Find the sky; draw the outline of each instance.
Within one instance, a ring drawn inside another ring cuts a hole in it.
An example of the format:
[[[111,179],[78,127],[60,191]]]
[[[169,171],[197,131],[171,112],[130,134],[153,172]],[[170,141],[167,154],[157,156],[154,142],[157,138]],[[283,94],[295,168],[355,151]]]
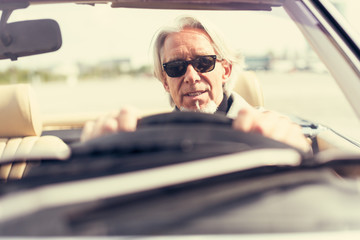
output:
[[[56,4],[57,5],[31,6],[27,9],[15,10],[8,22],[30,19],[53,18],[59,23],[63,38],[63,47],[56,52],[27,58],[20,58],[15,64],[21,66],[48,66],[60,64],[72,64],[76,62],[93,63],[104,60],[130,57],[136,65],[149,63],[151,54],[150,43],[156,30],[176,16],[184,12],[162,10],[155,15],[149,10],[133,9],[113,9],[107,4],[95,6],[82,5]],[[298,40],[301,36],[292,23],[279,16],[272,17],[266,16],[266,13],[260,13],[254,16],[245,12],[240,15],[235,12],[216,13],[212,11],[201,14],[216,24],[218,28],[222,31],[224,36],[232,35],[227,41],[240,51],[253,54],[265,51],[283,51],[283,49],[298,49],[302,51],[306,47],[303,41]],[[345,9],[347,14],[352,17],[354,22],[359,22],[360,0],[341,0],[352,3],[354,7]],[[277,25],[279,32],[275,32],[274,30],[260,24],[264,18]],[[245,36],[239,35],[233,36],[234,27],[240,27]],[[0,67],[4,67],[15,62],[7,60],[2,62]],[[240,22],[242,26],[233,26],[235,22]],[[251,33],[252,38],[246,37],[246,33]]]
[[[67,62],[72,61],[80,61],[91,62],[124,56],[128,56],[139,62],[145,62],[149,60],[150,56],[150,43],[154,34],[161,26],[170,21],[177,15],[183,14],[183,12],[175,11],[161,11],[154,15],[150,10],[126,9],[113,9],[108,5],[101,5],[96,7],[80,5],[72,5],[70,9],[68,4],[63,5],[32,6],[27,9],[15,11],[9,21],[19,21],[25,19],[29,19],[52,18],[58,21],[62,32],[63,40],[63,45],[60,51],[43,56],[39,56],[19,59],[19,65],[29,65],[61,63],[62,59]],[[246,46],[246,50],[255,52],[268,48],[272,45],[277,45],[282,48],[291,42],[290,40],[272,32],[267,28],[260,25],[260,19],[264,17],[260,13],[257,18],[249,21],[249,15],[244,12],[242,20],[238,13],[232,12],[221,13],[205,12],[202,14],[207,18],[216,23],[217,27],[223,31],[223,35],[227,36],[232,35],[234,25],[228,22],[244,22],[240,28],[245,32],[250,32],[254,35],[251,39],[238,35],[228,40],[232,45],[242,46]],[[282,30],[289,28],[287,32],[291,31],[291,23],[279,18],[275,18],[271,21],[277,21]],[[262,36],[268,32],[268,37],[265,42]],[[256,46],[256,48],[251,49],[251,46]],[[295,37],[294,34],[288,36]]]

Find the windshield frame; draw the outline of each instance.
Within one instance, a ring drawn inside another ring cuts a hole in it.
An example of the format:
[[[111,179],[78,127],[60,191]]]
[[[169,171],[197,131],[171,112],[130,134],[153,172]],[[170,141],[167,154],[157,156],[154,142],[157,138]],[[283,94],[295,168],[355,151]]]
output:
[[[285,1],[284,8],[294,20],[305,37],[307,38],[314,50],[322,61],[327,67],[329,71],[334,78],[341,89],[357,115],[358,119],[360,119],[360,107],[358,103],[358,96],[360,96],[360,66],[359,57],[356,50],[355,53],[346,41],[346,37],[343,32],[337,31],[336,26],[342,26],[342,24],[334,19],[329,19],[328,13],[324,12],[324,6],[318,2],[312,1]],[[332,13],[336,11],[335,9],[331,9]],[[337,18],[342,18],[338,13]]]

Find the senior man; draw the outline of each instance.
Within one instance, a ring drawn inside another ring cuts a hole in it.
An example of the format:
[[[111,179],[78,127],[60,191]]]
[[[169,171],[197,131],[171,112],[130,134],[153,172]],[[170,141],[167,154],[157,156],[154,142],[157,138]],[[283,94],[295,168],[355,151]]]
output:
[[[191,111],[215,114],[220,113],[234,119],[233,124],[234,129],[246,132],[255,132],[276,140],[286,143],[306,152],[312,149],[302,133],[300,126],[292,122],[287,117],[273,111],[261,111],[253,108],[239,95],[231,91],[233,69],[240,64],[238,57],[225,44],[222,38],[208,25],[194,17],[183,17],[176,20],[173,26],[166,27],[159,31],[154,43],[154,69],[155,77],[161,81],[165,89],[170,95],[170,101],[175,111]],[[114,114],[102,117],[95,121],[87,122],[84,127],[81,139],[83,141],[106,134],[121,131],[135,131],[139,117],[135,109],[127,107]]]

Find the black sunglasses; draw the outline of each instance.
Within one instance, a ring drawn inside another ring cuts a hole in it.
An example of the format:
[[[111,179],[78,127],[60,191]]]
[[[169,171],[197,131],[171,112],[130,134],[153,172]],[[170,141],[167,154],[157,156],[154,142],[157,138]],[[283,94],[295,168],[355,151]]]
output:
[[[188,65],[191,64],[196,71],[203,73],[209,72],[213,70],[214,69],[217,57],[216,55],[208,55],[204,56],[200,56],[192,60],[186,61],[181,60],[171,61],[163,64],[163,67],[165,71],[169,77],[178,77],[182,76],[186,73]]]

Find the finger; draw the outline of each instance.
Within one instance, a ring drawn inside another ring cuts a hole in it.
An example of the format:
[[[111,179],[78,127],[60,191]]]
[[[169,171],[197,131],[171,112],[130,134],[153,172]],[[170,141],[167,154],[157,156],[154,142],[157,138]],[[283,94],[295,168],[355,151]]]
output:
[[[233,120],[232,127],[237,130],[243,131],[244,132],[248,132],[252,131],[255,115],[254,111],[249,107],[245,107],[239,111],[237,117]]]
[[[115,118],[111,117],[108,117],[103,120],[102,125],[100,130],[100,134],[102,135],[107,134],[114,133],[118,131],[118,122]]]
[[[305,152],[307,152],[311,151],[311,145],[307,138],[303,135],[301,128],[298,124],[297,126],[293,126],[293,128],[291,132],[288,133],[291,133],[287,135],[286,139],[284,139],[285,142],[292,146],[301,150]],[[294,129],[295,128],[297,129]]]
[[[286,116],[278,114],[271,114],[272,116],[268,118],[263,118],[268,120],[267,130],[262,131],[264,136],[265,136],[284,143],[299,149],[305,152],[310,151],[311,147],[305,136],[303,135],[301,127],[297,124],[293,122]]]
[[[255,124],[254,131],[258,132],[264,135],[269,137],[272,136],[272,138],[277,139],[281,139],[285,137],[288,133],[294,124],[288,117],[277,113],[275,112],[267,111],[261,113],[256,120]]]
[[[123,107],[117,117],[118,129],[118,131],[125,131],[129,132],[131,131],[135,131],[137,127],[137,123],[139,118],[139,115],[137,110],[131,107]]]
[[[87,121],[84,126],[82,130],[81,137],[80,136],[80,141],[83,142],[88,140],[91,139],[93,131],[93,130],[95,123],[94,121]]]
[[[105,116],[102,116],[100,117],[96,120],[94,124],[93,129],[91,136],[91,138],[94,138],[99,136],[102,135],[104,122],[106,118]]]

